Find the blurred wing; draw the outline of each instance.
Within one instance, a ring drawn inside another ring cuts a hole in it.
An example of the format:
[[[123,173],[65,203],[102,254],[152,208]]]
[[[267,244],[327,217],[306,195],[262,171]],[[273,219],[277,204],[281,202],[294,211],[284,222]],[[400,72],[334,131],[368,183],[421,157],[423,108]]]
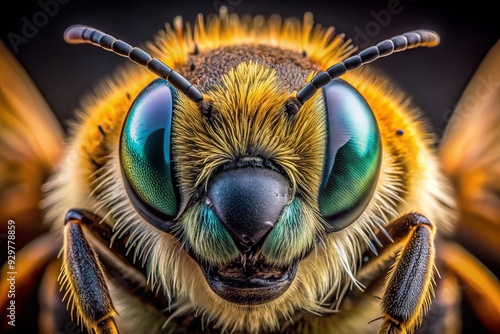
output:
[[[441,258],[448,268],[455,272],[466,287],[464,291],[468,301],[476,312],[484,325],[494,333],[498,332],[500,328],[500,285],[498,279],[474,257],[468,252],[457,244],[445,242],[440,245],[439,250]]]
[[[39,203],[41,199],[41,186],[46,180],[61,153],[63,145],[63,132],[61,127],[43,98],[27,74],[3,43],[0,43],[0,190],[0,234],[6,233],[7,222],[10,218],[16,222],[16,250],[40,232],[41,214],[39,207]]]
[[[445,173],[452,179],[457,192],[460,215],[456,233],[456,238],[471,254],[464,249],[450,244],[440,250],[441,257],[457,275],[465,286],[464,290],[468,301],[484,325],[496,333],[500,327],[500,284],[498,278],[500,274],[500,41],[498,41],[483,60],[465,90],[446,129],[440,148],[440,153]],[[481,262],[485,264],[489,268],[484,267]]]
[[[446,129],[440,149],[440,153],[445,173],[451,178],[456,188],[461,212],[460,222],[457,232],[458,239],[477,256],[496,269],[500,269],[500,41],[498,41],[483,60],[466,88]]]

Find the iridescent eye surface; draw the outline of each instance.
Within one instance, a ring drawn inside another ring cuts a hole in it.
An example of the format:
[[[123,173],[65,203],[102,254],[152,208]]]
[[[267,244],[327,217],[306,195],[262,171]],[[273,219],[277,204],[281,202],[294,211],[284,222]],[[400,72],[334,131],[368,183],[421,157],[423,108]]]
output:
[[[379,128],[370,106],[355,88],[341,79],[335,79],[323,89],[325,108],[327,112],[327,139],[322,178],[319,194],[319,207],[322,215],[327,224],[326,228],[328,232],[337,231],[351,224],[361,215],[371,199],[377,183],[380,168],[382,149]]]
[[[173,109],[177,99],[177,91],[163,79],[157,79],[144,88],[131,106],[122,130],[121,139],[120,156],[127,192],[137,210],[152,224],[163,229],[168,229],[167,225],[177,213],[179,208],[178,196],[176,192],[171,157],[171,126]]]

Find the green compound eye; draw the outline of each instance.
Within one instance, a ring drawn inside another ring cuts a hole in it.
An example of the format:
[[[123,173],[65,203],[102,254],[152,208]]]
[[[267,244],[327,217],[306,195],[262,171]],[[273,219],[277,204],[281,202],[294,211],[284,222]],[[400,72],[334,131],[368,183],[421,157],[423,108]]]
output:
[[[163,230],[168,232],[179,209],[178,196],[176,192],[171,157],[171,126],[173,109],[177,99],[177,91],[163,79],[156,79],[145,88],[137,97],[130,109],[123,127],[121,136],[120,157],[126,188],[132,202],[140,214],[151,224]]]
[[[382,150],[379,128],[373,113],[368,104],[355,88],[341,79],[336,79],[323,88],[324,99],[327,112],[327,140],[322,180],[319,193],[319,207],[322,215],[327,224],[326,229],[329,232],[337,231],[346,227],[355,221],[363,212],[370,201],[376,187],[380,170]]]

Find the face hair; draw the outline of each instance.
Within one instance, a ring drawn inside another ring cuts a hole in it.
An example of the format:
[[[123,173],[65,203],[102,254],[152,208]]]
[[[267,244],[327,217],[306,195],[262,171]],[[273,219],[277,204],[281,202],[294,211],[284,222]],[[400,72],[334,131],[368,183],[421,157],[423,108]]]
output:
[[[320,73],[315,76],[297,92],[294,101],[296,106],[292,114],[296,113],[302,104],[313,96],[316,91],[347,72],[382,57],[388,56],[393,53],[419,47],[433,47],[439,44],[439,35],[433,31],[424,29],[418,29],[385,40],[363,50],[357,55],[352,56]],[[162,62],[141,49],[130,45],[92,27],[81,25],[75,25],[68,28],[64,34],[65,41],[71,44],[81,44],[86,43],[91,44],[125,57],[143,66],[160,77],[165,79],[194,102],[199,103],[203,101],[203,94],[185,78]],[[210,113],[209,107],[205,106],[200,108],[206,116]]]

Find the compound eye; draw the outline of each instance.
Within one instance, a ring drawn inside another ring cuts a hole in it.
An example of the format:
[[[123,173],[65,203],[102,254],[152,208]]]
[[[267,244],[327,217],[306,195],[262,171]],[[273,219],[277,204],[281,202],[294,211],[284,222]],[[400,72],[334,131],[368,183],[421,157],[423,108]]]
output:
[[[177,92],[165,79],[156,79],[143,89],[131,106],[127,116],[121,133],[120,156],[124,179],[128,194],[139,213],[151,223],[164,230],[168,231],[179,209],[179,202],[173,170],[171,155],[171,127],[173,110],[177,101]]]
[[[382,150],[379,129],[374,115],[368,103],[354,87],[340,79],[336,79],[323,88],[327,127],[327,134],[325,158],[323,168],[322,181],[319,193],[319,205],[320,211],[327,225],[325,230],[332,232],[345,228],[352,223],[363,213],[371,199],[376,187],[380,170]]]

